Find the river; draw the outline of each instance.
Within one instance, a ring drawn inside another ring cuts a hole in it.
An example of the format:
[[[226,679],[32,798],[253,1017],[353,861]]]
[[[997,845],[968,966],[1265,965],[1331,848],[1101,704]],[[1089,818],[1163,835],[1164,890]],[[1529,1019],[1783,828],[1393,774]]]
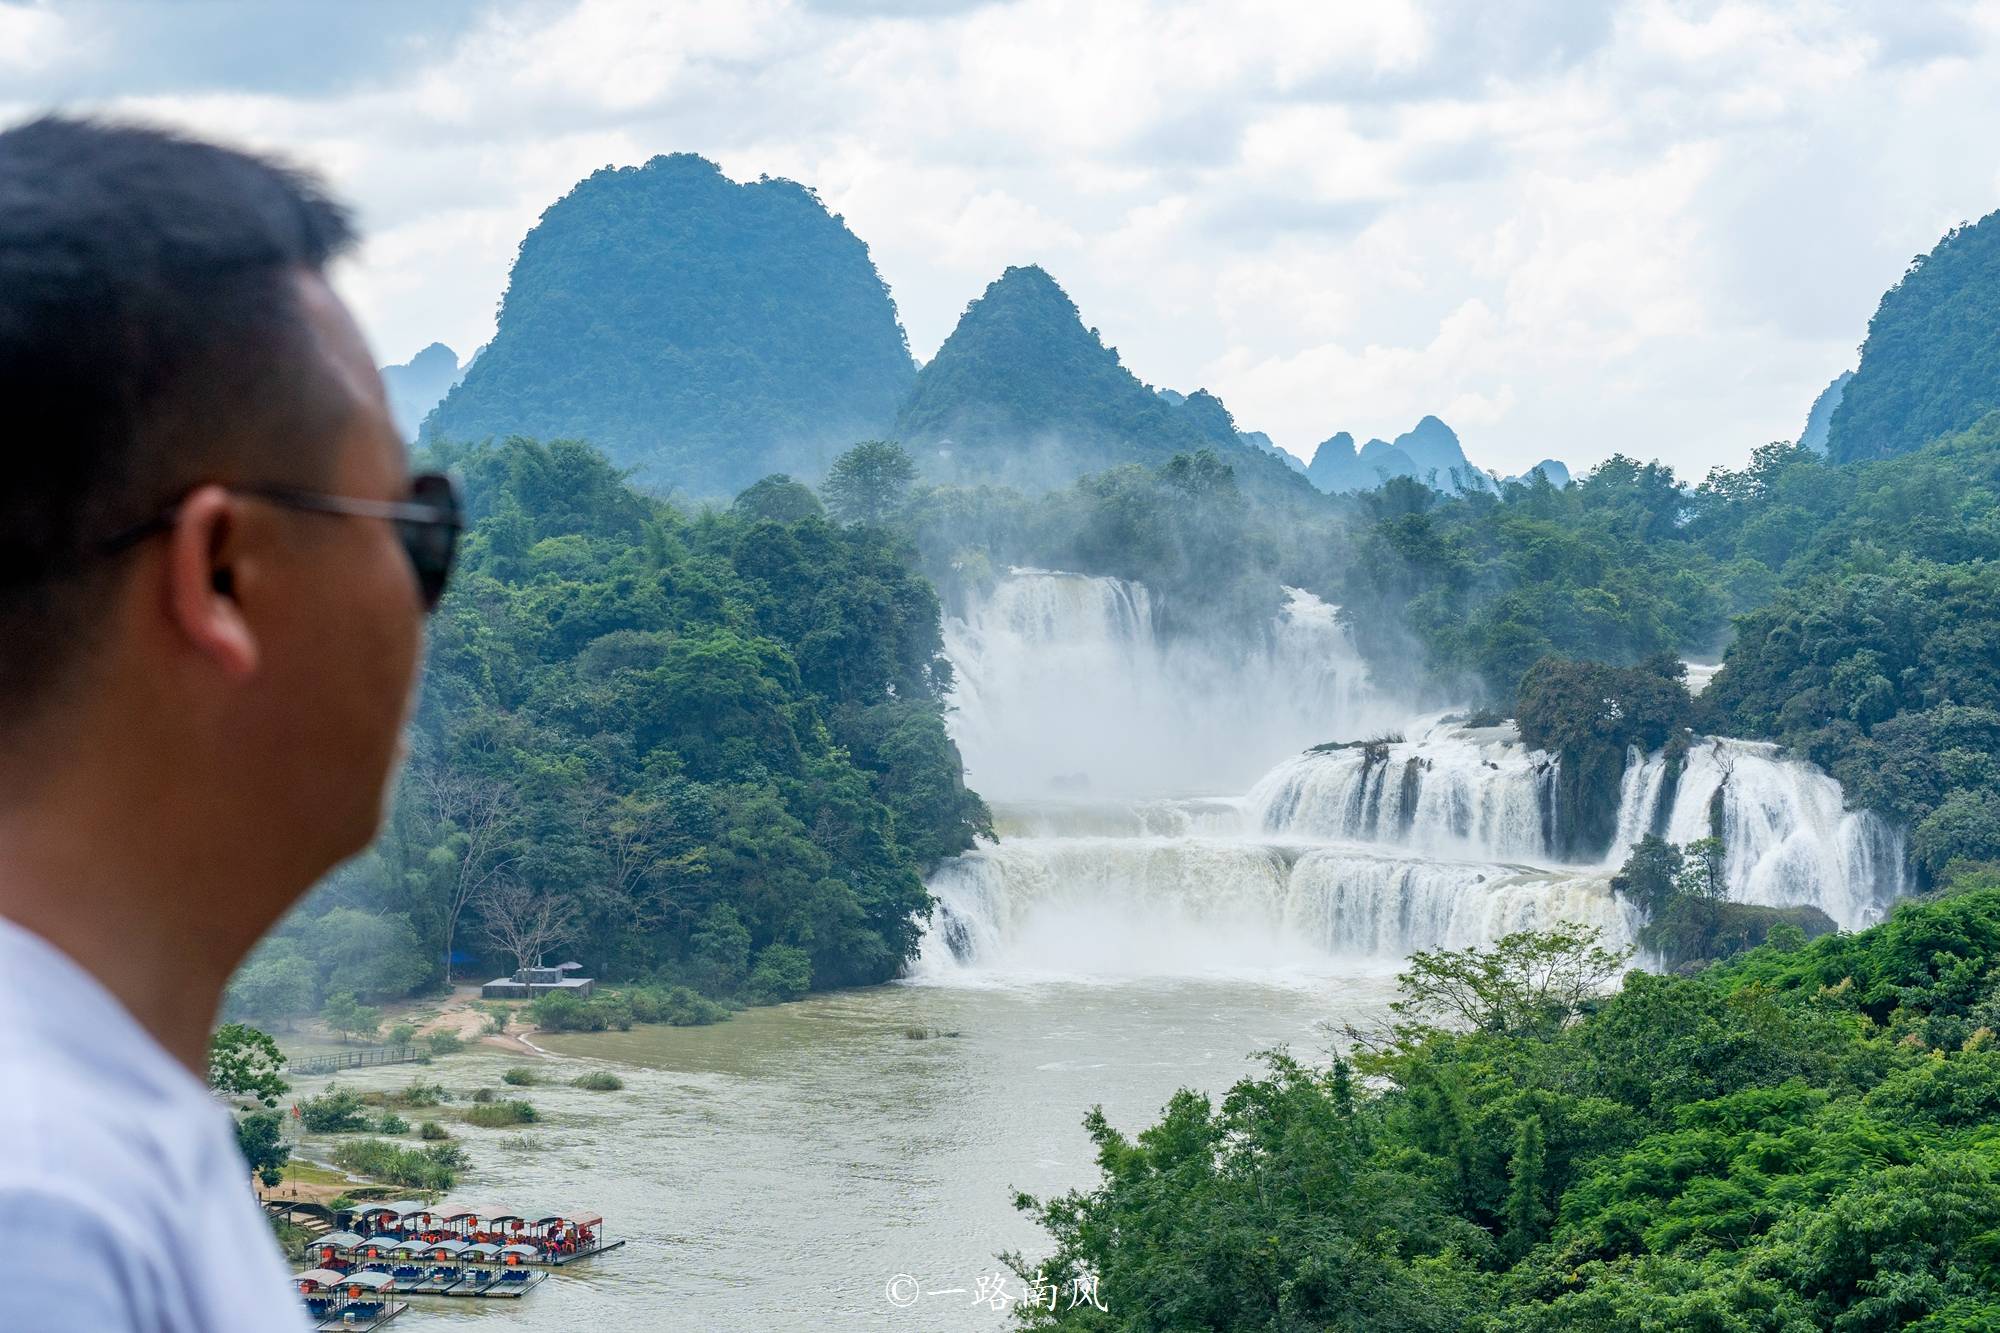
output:
[[[1038,1231],[1011,1206],[1015,1190],[1045,1195],[1092,1183],[1096,1170],[1081,1116],[1094,1103],[1127,1132],[1146,1126],[1179,1086],[1219,1093],[1255,1067],[1253,1052],[1285,1043],[1301,1055],[1325,1052],[1324,1022],[1381,1015],[1391,982],[1376,972],[1365,976],[1065,984],[903,984],[812,997],[703,1028],[638,1027],[629,1032],[537,1038],[555,1054],[545,1062],[476,1049],[419,1071],[404,1065],[341,1076],[344,1086],[392,1089],[420,1075],[458,1091],[498,1085],[504,1067],[533,1063],[549,1082],[523,1091],[546,1119],[514,1131],[453,1126],[475,1159],[451,1200],[602,1214],[627,1247],[559,1272],[519,1303],[427,1300],[395,1325],[403,1330],[462,1323],[488,1329],[571,1327],[607,1333],[661,1330],[945,1330],[1005,1328],[1004,1314],[971,1301],[981,1279],[1001,1272],[1001,1250],[1042,1251]],[[594,1067],[616,1070],[625,1090],[596,1094],[566,1087],[567,1079]],[[919,1283],[912,1303],[892,1303],[888,1287],[901,1274]],[[913,1029],[958,1034],[912,1038]]]

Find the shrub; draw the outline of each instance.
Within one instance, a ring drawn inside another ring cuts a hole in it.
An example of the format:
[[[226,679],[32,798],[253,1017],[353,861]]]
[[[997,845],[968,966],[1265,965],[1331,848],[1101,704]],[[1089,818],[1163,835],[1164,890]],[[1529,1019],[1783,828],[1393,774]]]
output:
[[[395,1101],[405,1106],[423,1108],[437,1106],[450,1100],[450,1095],[441,1084],[416,1081],[395,1095]]]
[[[514,1099],[505,1101],[493,1101],[471,1107],[466,1113],[468,1123],[485,1128],[498,1128],[538,1121],[539,1117],[534,1107],[524,1100]]]
[[[627,993],[625,998],[634,1020],[645,1023],[662,1023],[678,1026],[704,1025],[721,1021],[730,1015],[730,1009],[684,985],[674,985],[662,988],[638,988]]]
[[[451,1138],[448,1132],[437,1120],[425,1120],[418,1127],[418,1138],[428,1141],[442,1141]]]
[[[463,1150],[452,1144],[437,1144],[421,1149],[408,1149],[381,1139],[365,1139],[341,1143],[333,1152],[334,1163],[344,1170],[395,1185],[424,1190],[449,1190],[456,1182],[456,1172],[467,1163]]]
[[[455,1054],[462,1050],[464,1043],[455,1033],[447,1031],[436,1031],[428,1034],[426,1040],[431,1056],[441,1056]]]
[[[796,999],[807,993],[811,986],[811,958],[803,949],[787,945],[770,945],[761,952],[745,987],[746,996],[753,1003],[762,1004],[777,1003]]]
[[[495,1102],[497,1095],[494,1090],[485,1086],[472,1092],[469,1099],[474,1103],[485,1104]]]
[[[608,1071],[591,1071],[572,1080],[572,1086],[585,1090],[598,1091],[619,1091],[625,1086],[621,1078]]]
[[[539,997],[528,1006],[529,1016],[538,1027],[551,1032],[580,1031],[629,1030],[634,1020],[633,1007],[622,996],[608,995],[586,1001],[566,992],[553,992]]]
[[[513,1067],[504,1071],[501,1076],[504,1083],[511,1086],[535,1086],[541,1082],[540,1076],[533,1070],[523,1067]]]
[[[321,1095],[301,1103],[299,1107],[301,1124],[306,1131],[316,1133],[334,1133],[357,1132],[367,1129],[369,1121],[362,1098],[353,1092],[331,1084]]]
[[[410,1123],[394,1112],[386,1112],[375,1125],[375,1131],[384,1134],[404,1134],[410,1131]]]

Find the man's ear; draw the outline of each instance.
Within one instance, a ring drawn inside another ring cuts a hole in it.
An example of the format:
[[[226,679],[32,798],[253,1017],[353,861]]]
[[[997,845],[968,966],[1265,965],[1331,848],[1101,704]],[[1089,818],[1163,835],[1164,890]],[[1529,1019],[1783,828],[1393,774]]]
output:
[[[193,490],[180,504],[177,521],[167,535],[168,606],[173,622],[192,647],[226,674],[241,680],[257,669],[260,654],[254,633],[237,599],[241,583],[237,566],[243,556],[244,518],[240,502],[222,487],[210,485]]]

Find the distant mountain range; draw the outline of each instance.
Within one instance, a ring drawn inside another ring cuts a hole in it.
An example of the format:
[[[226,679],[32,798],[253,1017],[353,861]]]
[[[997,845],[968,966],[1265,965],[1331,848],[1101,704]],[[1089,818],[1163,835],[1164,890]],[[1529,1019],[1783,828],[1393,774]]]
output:
[[[1502,482],[1525,481],[1538,470],[1558,487],[1571,483],[1567,466],[1556,460],[1543,460],[1518,477],[1502,477],[1476,467],[1467,457],[1455,432],[1436,416],[1426,415],[1409,431],[1388,442],[1375,437],[1357,449],[1352,434],[1342,430],[1320,444],[1306,472],[1316,486],[1332,494],[1375,489],[1392,478],[1411,477],[1443,491],[1474,490],[1496,491]]]
[[[1850,370],[1841,372],[1820,394],[1811,405],[1806,424],[1796,443],[1822,454],[1827,452],[1831,419],[1842,401],[1847,385],[1853,380],[1855,372]]]
[[[1150,388],[1121,363],[1051,275],[1035,265],[1008,268],[968,308],[933,360],[914,366],[892,300],[863,243],[805,186],[779,178],[736,184],[705,158],[681,153],[591,175],[548,209],[520,246],[492,341],[465,366],[441,343],[383,372],[400,429],[425,439],[527,436],[588,438],[644,481],[699,497],[723,498],[776,470],[817,479],[836,454],[862,438],[899,438],[934,479],[1043,489],[1119,464],[1159,465],[1178,452],[1210,448],[1230,462],[1247,494],[1295,500],[1375,488],[1392,477],[1412,477],[1442,489],[1496,489],[1503,479],[1472,464],[1452,429],[1432,415],[1392,441],[1334,434],[1307,465],[1257,431],[1243,431],[1214,394]],[[1568,484],[1568,470],[1553,459],[1537,466],[1556,485]]]
[[[458,381],[463,372],[455,353],[446,344],[433,342],[406,363],[382,367],[381,372],[392,416],[406,443],[416,439],[424,419]]]

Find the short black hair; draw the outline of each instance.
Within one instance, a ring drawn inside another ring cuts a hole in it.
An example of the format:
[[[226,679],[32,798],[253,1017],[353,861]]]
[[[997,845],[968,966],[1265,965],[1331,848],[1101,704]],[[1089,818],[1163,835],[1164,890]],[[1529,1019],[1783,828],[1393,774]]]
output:
[[[313,466],[309,454],[330,434],[329,396],[297,298],[296,273],[320,270],[354,240],[350,216],[314,176],[273,160],[145,126],[50,115],[0,132],[0,515],[0,722],[12,719],[53,684],[91,641],[92,607],[120,562],[99,556],[106,537],[146,519],[203,479],[284,481]]]

